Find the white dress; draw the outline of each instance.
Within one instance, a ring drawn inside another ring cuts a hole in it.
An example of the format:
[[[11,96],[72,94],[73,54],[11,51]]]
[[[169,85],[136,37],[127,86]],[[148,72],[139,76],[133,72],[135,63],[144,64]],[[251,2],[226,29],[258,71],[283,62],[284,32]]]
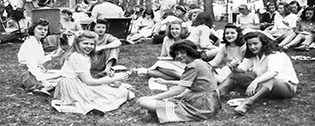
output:
[[[62,112],[80,113],[85,115],[92,110],[98,110],[104,112],[114,110],[119,108],[127,99],[129,90],[125,86],[121,86],[117,88],[113,88],[105,84],[97,86],[89,86],[80,80],[78,74],[85,72],[90,72],[90,68],[91,66],[89,57],[81,55],[81,54],[74,52],[65,62],[61,70],[62,75],[63,77],[60,81],[55,90],[54,99],[51,104],[57,111]]]

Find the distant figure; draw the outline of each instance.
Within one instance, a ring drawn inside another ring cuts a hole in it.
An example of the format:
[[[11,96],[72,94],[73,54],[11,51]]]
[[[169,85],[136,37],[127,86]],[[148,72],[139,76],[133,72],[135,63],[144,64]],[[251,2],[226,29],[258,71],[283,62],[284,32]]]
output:
[[[96,20],[97,19],[114,18],[116,18],[123,17],[124,13],[121,7],[120,7],[113,3],[113,0],[106,0],[108,1],[103,0],[103,3],[97,5],[93,8],[92,13],[92,18]]]

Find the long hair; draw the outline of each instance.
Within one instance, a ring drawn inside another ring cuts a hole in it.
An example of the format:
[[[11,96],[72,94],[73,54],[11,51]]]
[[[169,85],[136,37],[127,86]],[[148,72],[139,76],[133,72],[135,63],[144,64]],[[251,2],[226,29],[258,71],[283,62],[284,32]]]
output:
[[[255,54],[250,51],[248,45],[248,43],[246,43],[247,49],[246,47],[245,56],[243,57],[248,58],[250,58],[255,56],[258,55],[263,54],[268,55],[274,53],[274,51],[279,51],[278,47],[274,44],[274,41],[273,41],[264,34],[260,32],[250,32],[246,34],[245,35],[244,37],[247,42],[250,39],[254,38],[258,38],[262,43],[262,47],[259,53],[260,54]]]
[[[143,11],[142,18],[146,18],[145,17],[146,14],[150,14],[151,15],[151,19],[154,19],[154,13],[152,9],[147,9]]]
[[[180,38],[184,39],[184,38],[188,37],[188,32],[187,28],[182,26],[182,23],[184,23],[180,20],[176,20],[167,24],[166,35],[168,38],[173,39],[174,39],[174,36],[172,36],[171,31],[171,26],[175,24],[179,24],[181,27]]]
[[[86,40],[90,40],[94,41],[94,48],[88,55],[91,59],[91,61],[94,61],[96,57],[96,52],[95,47],[96,49],[96,43],[98,36],[95,32],[86,30],[84,31],[83,32],[83,33],[75,37],[75,38],[72,45],[70,47],[68,51],[64,54],[62,58],[62,62],[63,62],[68,59],[71,55],[72,53],[76,52],[80,54],[83,54],[82,50],[80,48],[79,44],[82,42]]]
[[[302,21],[306,21],[307,20],[306,15],[306,11],[310,11],[309,10],[313,11],[313,15],[314,14],[312,18],[311,19],[312,22],[315,22],[315,8],[313,7],[308,7],[304,9],[301,15],[302,16],[300,16]]]
[[[291,5],[295,5],[296,3],[297,7],[297,11],[299,12],[302,8],[298,1],[294,0],[295,1],[292,1],[288,4]],[[291,8],[290,7],[290,9],[291,9]]]
[[[184,40],[180,40],[179,42],[173,44],[170,48],[170,54],[173,59],[177,58],[176,57],[176,52],[184,50],[188,56],[194,58],[201,58],[200,54],[201,53],[197,51],[197,45],[195,45],[192,41],[185,39]]]
[[[192,24],[192,26],[196,26],[194,27],[204,24],[210,28],[212,28],[213,24],[213,20],[211,18],[210,13],[206,12],[201,12],[203,13],[200,13]]]
[[[235,44],[238,46],[243,46],[245,43],[244,37],[242,33],[242,29],[239,27],[238,27],[232,23],[227,23],[225,26],[223,35],[223,39],[222,43],[225,43],[227,47],[230,43],[226,40],[225,32],[226,34],[226,29],[229,28],[235,29],[237,33],[237,39],[235,40]]]

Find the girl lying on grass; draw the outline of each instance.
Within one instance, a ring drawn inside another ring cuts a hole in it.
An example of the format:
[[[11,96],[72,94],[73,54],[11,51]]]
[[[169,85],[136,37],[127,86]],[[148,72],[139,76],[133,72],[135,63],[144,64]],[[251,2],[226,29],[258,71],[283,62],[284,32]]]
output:
[[[128,98],[130,92],[127,88],[131,85],[123,84],[118,81],[124,80],[128,78],[128,74],[116,74],[111,77],[107,76],[97,79],[92,78],[90,73],[91,61],[95,57],[95,53],[96,43],[98,35],[91,31],[85,31],[75,39],[73,44],[68,51],[64,56],[64,65],[62,66],[61,73],[63,77],[59,82],[55,90],[54,99],[51,104],[57,111],[62,112],[80,113],[84,115],[93,110],[103,113],[107,111],[118,109]]]
[[[291,61],[289,57],[283,52],[277,51],[276,47],[272,41],[268,37],[263,34],[259,32],[250,32],[245,35],[245,37],[247,48],[245,52],[245,58],[240,64],[240,61],[234,60],[230,65],[232,72],[218,87],[217,91],[220,97],[221,96],[226,94],[236,87],[246,87],[246,91],[245,95],[250,96],[233,110],[240,115],[244,115],[248,111],[249,107],[259,100],[267,96],[273,98],[292,98],[296,92],[297,86],[299,82]]]
[[[200,59],[200,54],[197,50],[197,46],[189,40],[181,40],[181,41],[172,45],[170,49],[170,53],[173,58],[183,63],[187,64],[184,72],[179,81],[170,81],[162,79],[157,80],[159,83],[168,84],[176,84],[177,86],[173,87],[168,91],[152,96],[148,96],[142,97],[137,101],[140,105],[142,107],[149,110],[150,113],[156,114],[160,122],[160,123],[173,122],[194,121],[205,120],[214,117],[217,113],[221,106],[217,95],[215,91],[214,91],[217,86],[217,83],[212,70],[211,66],[207,63]]]

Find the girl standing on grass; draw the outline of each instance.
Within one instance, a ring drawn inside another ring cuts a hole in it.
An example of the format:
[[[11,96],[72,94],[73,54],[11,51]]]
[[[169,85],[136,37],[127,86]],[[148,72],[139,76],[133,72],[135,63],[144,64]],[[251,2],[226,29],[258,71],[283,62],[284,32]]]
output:
[[[315,8],[313,7],[307,7],[302,13],[302,14],[299,21],[298,20],[298,25],[296,31],[297,35],[296,36],[291,42],[287,43],[283,43],[284,47],[282,48],[287,49],[300,43],[302,44],[298,47],[295,48],[298,49],[307,49],[309,45],[313,42],[315,35],[315,29],[314,31],[315,25]],[[290,34],[294,36],[296,35],[294,34]]]
[[[49,25],[50,23],[46,20],[42,19],[38,21],[37,21],[30,27],[28,31],[29,35],[21,46],[18,53],[18,60],[22,69],[21,80],[22,78],[22,87],[24,87],[26,91],[30,91],[36,94],[36,93],[46,95],[51,95],[48,91],[52,89],[57,84],[53,81],[50,81],[55,77],[58,75],[54,76],[50,74],[49,74],[43,64],[52,59],[61,55],[62,51],[61,49],[56,50],[45,56],[45,55],[42,43],[44,38],[49,34]]]
[[[170,49],[170,53],[172,57],[182,63],[188,64],[187,65],[184,72],[179,81],[169,81],[162,79],[157,80],[159,83],[168,84],[173,84],[177,85],[168,91],[156,95],[150,96],[141,97],[137,102],[142,107],[146,109],[150,112],[157,115],[160,123],[173,122],[196,121],[202,120],[206,120],[210,118],[215,117],[218,111],[221,107],[218,97],[215,91],[214,91],[217,86],[211,66],[207,63],[200,59],[200,54],[197,50],[197,46],[189,40],[181,40],[181,41],[172,45]]]
[[[111,77],[107,76],[97,79],[92,78],[90,73],[91,61],[95,56],[96,44],[98,36],[97,34],[91,31],[85,31],[77,37],[76,37],[73,44],[63,58],[65,62],[61,69],[62,78],[59,82],[55,90],[54,99],[51,104],[57,111],[62,112],[80,113],[84,115],[93,110],[97,110],[103,113],[104,112],[114,110],[119,108],[128,98],[129,89],[127,89],[127,85],[117,82],[128,78],[128,74],[116,74]]]
[[[203,12],[199,14],[193,23],[190,32],[190,34],[187,39],[191,41],[197,45],[198,47],[198,51],[203,51],[202,55],[201,55],[204,60],[208,61],[214,58],[217,53],[218,53],[219,49],[218,47],[213,44],[216,43],[211,40],[210,39],[210,35],[214,35],[215,37],[220,38],[218,34],[216,32],[212,27],[213,23],[211,19],[210,14],[206,12]]]
[[[97,53],[97,57],[94,62],[93,60],[92,67],[92,69],[94,69],[98,71],[102,71],[99,74],[100,76],[109,75],[111,67],[115,65],[116,65],[118,58],[119,52],[119,48],[122,44],[120,40],[112,35],[107,33],[106,34],[107,23],[108,23],[106,19],[98,19],[97,21],[92,23],[91,26],[91,31],[93,31],[98,34],[98,38],[96,42],[96,46],[95,49]]]
[[[277,51],[273,43],[267,36],[262,33],[258,32],[249,32],[245,37],[247,48],[245,54],[245,58],[240,64],[240,60],[235,60],[231,62],[230,66],[232,73],[218,86],[217,91],[220,96],[225,95],[237,86],[240,87],[247,87],[245,95],[250,96],[233,110],[240,115],[244,115],[248,111],[249,107],[259,100],[267,96],[274,98],[292,98],[296,92],[297,86],[299,82],[295,71],[292,63],[289,57],[283,52]]]
[[[186,37],[187,30],[182,26],[182,22],[180,21],[174,21],[169,24],[167,30],[166,36],[164,38],[160,55],[159,60],[153,66],[148,69],[140,69],[137,74],[141,75],[146,74],[151,77],[161,78],[169,80],[178,80],[182,74],[184,70],[185,66],[185,64],[179,62],[174,60],[173,59],[170,54],[170,46]]]
[[[227,23],[224,29],[223,37],[223,41],[221,43],[225,44],[221,46],[219,51],[215,57],[215,58],[210,61],[209,64],[213,67],[218,67],[221,63],[222,61],[227,63],[227,64],[231,62],[232,60],[237,59],[241,61],[243,60],[246,48],[244,37],[243,37],[241,28],[240,28],[235,25],[231,23]],[[222,79],[226,79],[224,78],[221,79],[217,81],[222,83]]]

